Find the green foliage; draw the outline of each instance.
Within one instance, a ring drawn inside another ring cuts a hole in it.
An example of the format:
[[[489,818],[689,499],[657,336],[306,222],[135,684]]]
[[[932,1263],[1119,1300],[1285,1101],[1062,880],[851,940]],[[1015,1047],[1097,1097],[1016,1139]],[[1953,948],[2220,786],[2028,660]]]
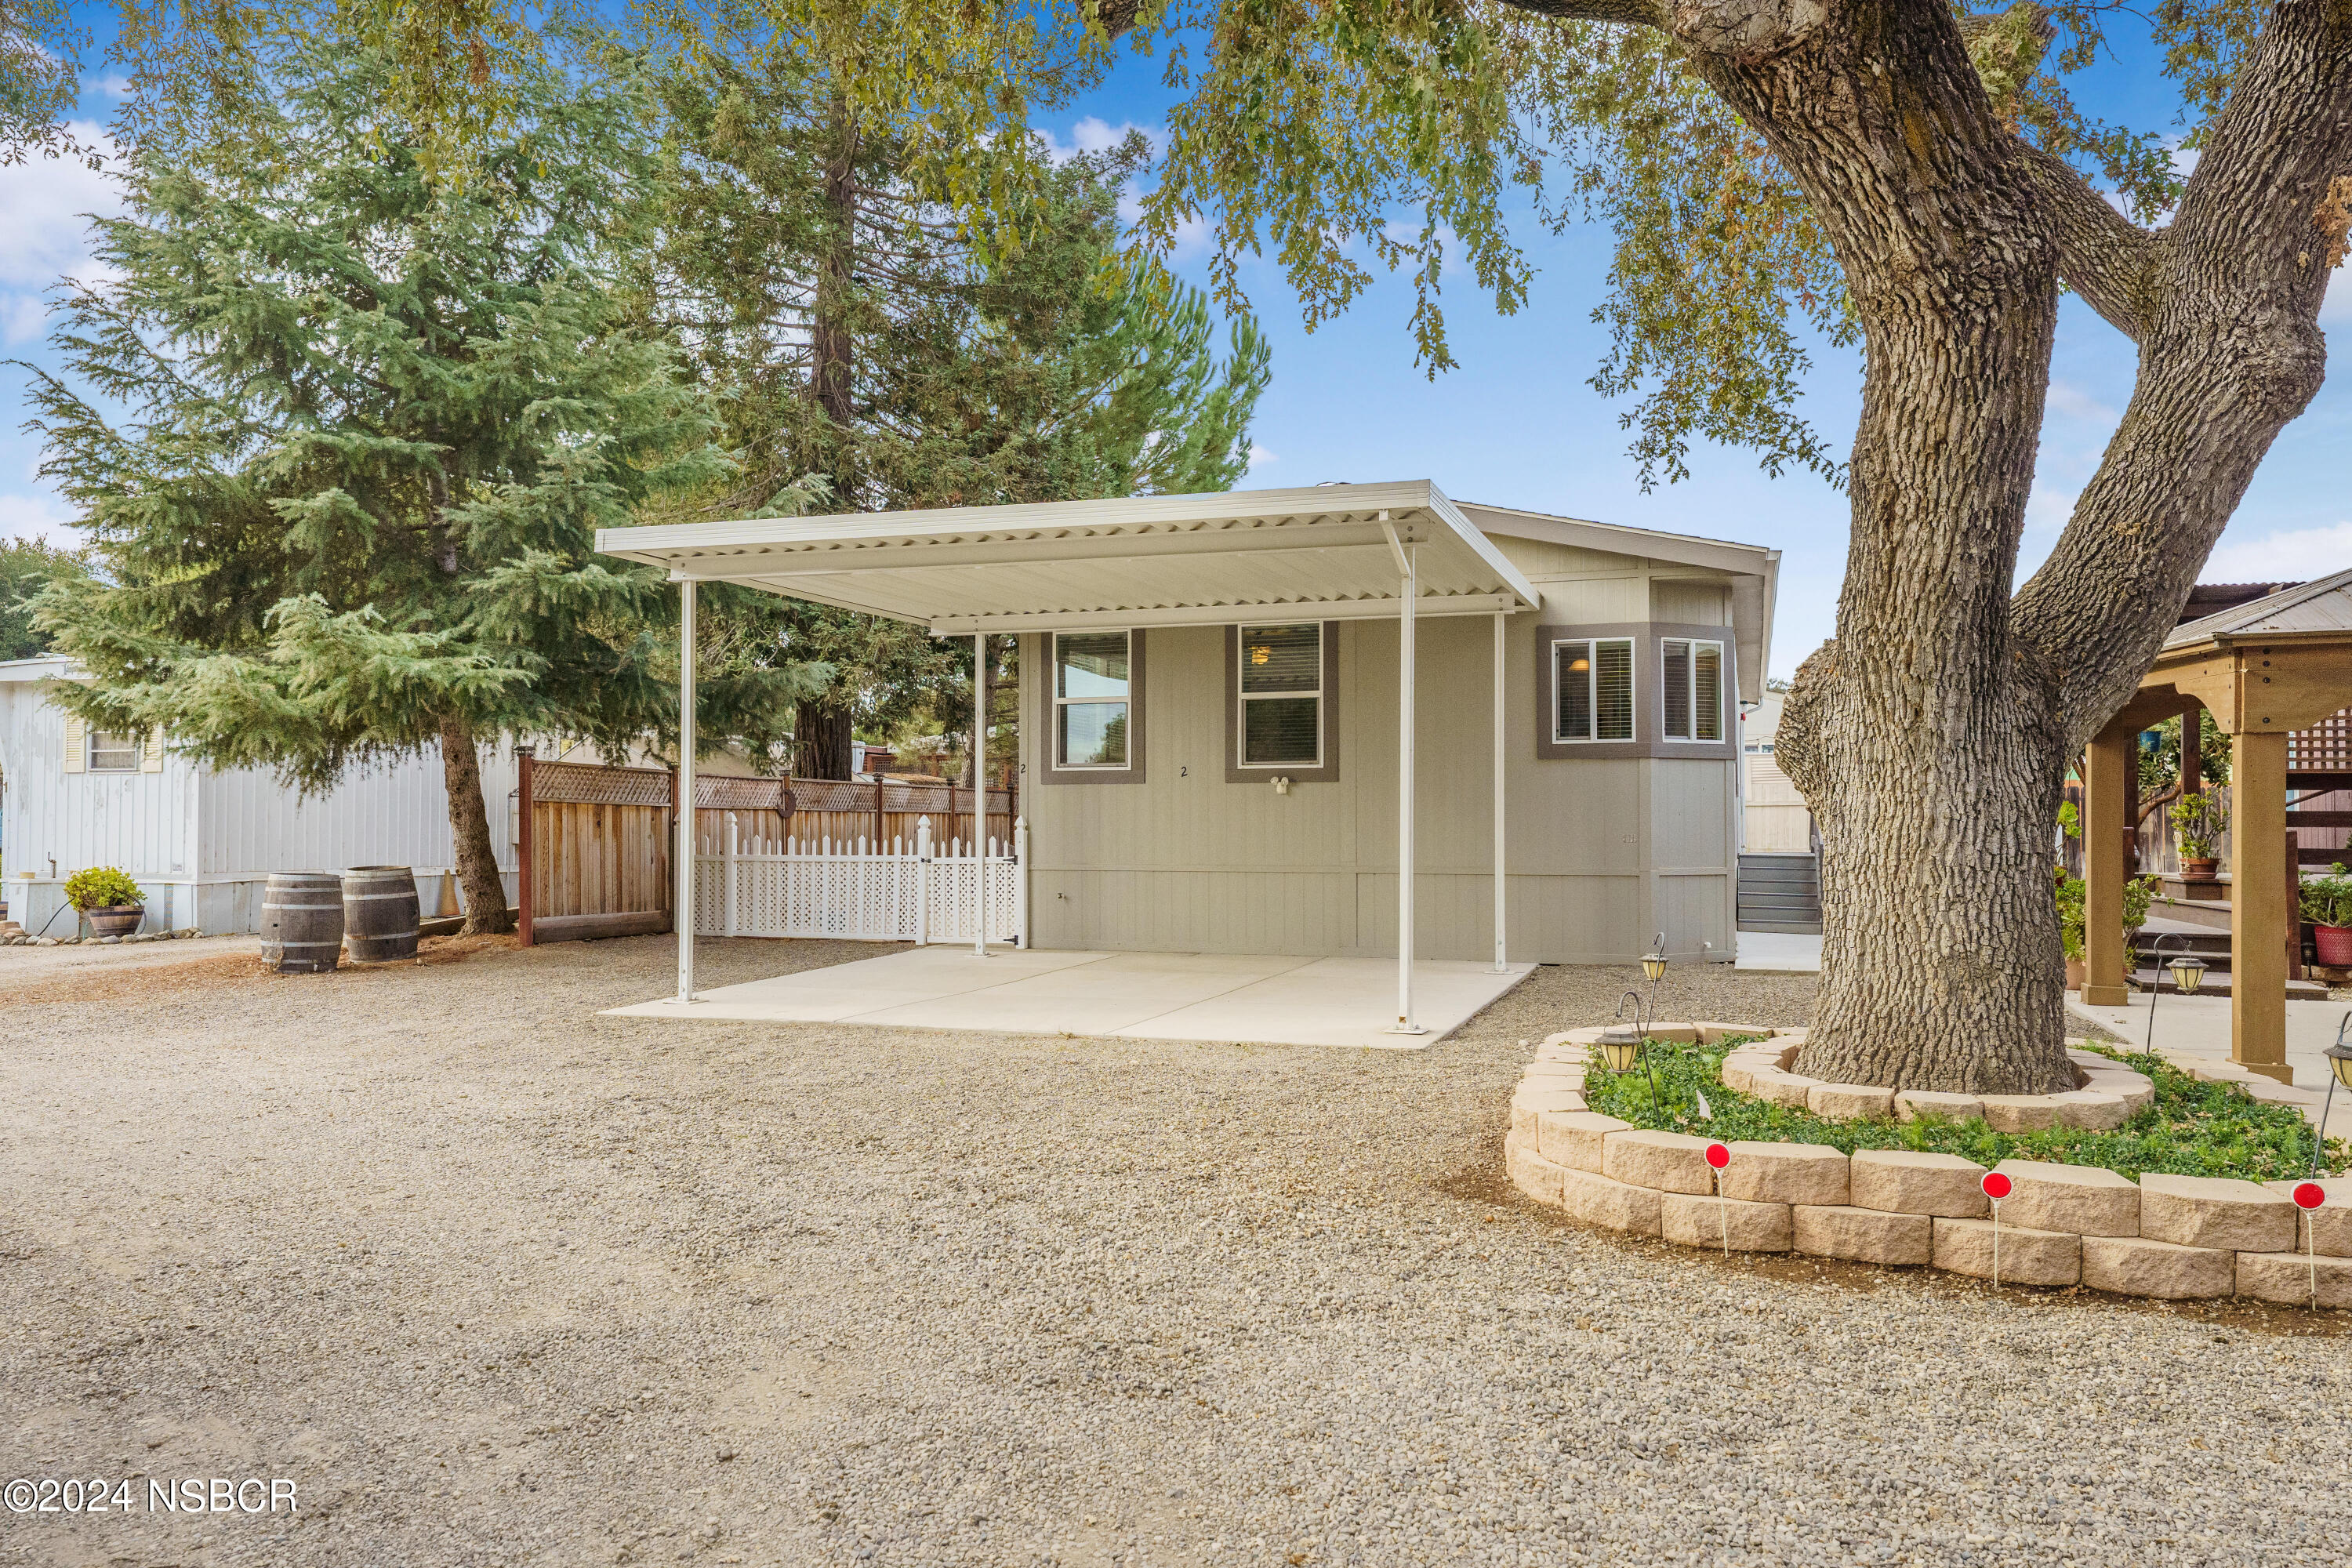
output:
[[[2080,962],[2086,956],[2085,881],[2082,879],[2068,875],[2063,866],[2053,868],[2054,894],[2065,958]],[[2146,923],[2158,882],[2152,876],[2127,879],[2124,884],[2122,933],[2125,949],[2128,952],[2135,934]]]
[[[344,36],[278,36],[253,41],[259,95],[231,142],[141,143],[126,166],[127,216],[98,221],[95,280],[73,289],[57,346],[79,385],[41,374],[33,388],[51,476],[87,517],[102,577],[55,582],[40,599],[36,624],[95,678],[59,700],[108,729],[167,729],[177,745],[216,765],[263,764],[308,787],[330,786],[352,763],[463,737],[563,733],[613,748],[676,733],[674,600],[657,573],[597,555],[595,529],[627,523],[657,497],[716,484],[728,470],[707,402],[678,381],[670,350],[623,319],[620,258],[641,243],[659,190],[639,132],[650,108],[641,82],[590,58],[526,81],[510,137],[480,142],[463,186],[434,179],[385,89],[384,59]],[[723,674],[704,689],[705,736],[771,743],[788,704],[824,674],[786,666]],[[257,187],[229,156],[257,135],[278,148],[278,175]],[[452,798],[453,818],[482,805]]]
[[[2302,879],[2298,886],[2300,918],[2308,924],[2336,927],[2352,926],[2352,876],[2347,876],[2347,867],[2341,862],[2333,865],[2329,876]]]
[[[2175,829],[2179,853],[2182,858],[2210,858],[2221,833],[2227,829],[2230,813],[2227,803],[2210,792],[2199,791],[2185,795],[2171,806],[2168,815]]]
[[[0,167],[24,163],[28,153],[83,158],[96,168],[97,156],[68,132],[63,122],[80,99],[79,59],[89,36],[59,0],[9,0],[0,6]]]
[[[144,904],[145,895],[129,875],[113,867],[88,868],[67,878],[62,889],[68,905],[79,910]]]
[[[1651,1039],[1633,1071],[1615,1075],[1597,1058],[1588,1066],[1585,1095],[1591,1109],[1642,1127],[1696,1134],[1727,1142],[1743,1140],[1821,1143],[1847,1152],[1874,1148],[1955,1153],[1990,1167],[2006,1159],[2102,1166],[2134,1179],[2147,1172],[2268,1181],[2303,1176],[2310,1167],[2317,1136],[2299,1109],[2257,1103],[2237,1084],[2199,1082],[2158,1057],[2091,1047],[2150,1077],[2155,1091],[2153,1101],[2116,1129],[2101,1131],[2065,1128],[2015,1134],[1997,1132],[1981,1120],[1832,1121],[1733,1090],[1720,1082],[1720,1065],[1737,1041],[1707,1047]],[[2322,1165],[2331,1174],[2352,1165],[2352,1145],[2331,1137]],[[1714,1115],[1701,1117],[1696,1096],[1703,1090]],[[1657,1102],[1653,1107],[1650,1073],[1656,1075]]]
[[[2177,715],[2143,733],[2156,737],[2151,744],[2145,740],[2137,754],[2140,790],[2144,797],[2173,787],[2182,777],[2181,751],[2182,721]],[[2231,769],[2231,737],[2215,722],[2210,710],[2200,706],[2200,782],[2208,787],[2229,784]]]
[[[50,637],[35,626],[32,602],[51,582],[86,578],[89,573],[83,552],[51,544],[35,536],[0,541],[0,658],[14,659],[35,658],[51,650]]]

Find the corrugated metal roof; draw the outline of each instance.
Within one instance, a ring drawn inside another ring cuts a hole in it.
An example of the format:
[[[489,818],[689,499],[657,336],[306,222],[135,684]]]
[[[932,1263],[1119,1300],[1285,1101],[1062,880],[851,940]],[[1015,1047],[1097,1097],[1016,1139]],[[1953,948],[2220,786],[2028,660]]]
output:
[[[2167,649],[2217,638],[2323,632],[2352,632],[2352,568],[2311,581],[2179,626],[2165,643]]]

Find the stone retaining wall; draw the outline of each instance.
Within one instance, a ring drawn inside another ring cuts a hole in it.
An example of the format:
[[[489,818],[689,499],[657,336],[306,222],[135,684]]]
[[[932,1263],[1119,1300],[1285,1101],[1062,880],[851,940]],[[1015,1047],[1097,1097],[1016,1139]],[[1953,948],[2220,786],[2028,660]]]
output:
[[[1993,1227],[1978,1163],[1953,1154],[1870,1149],[1849,1156],[1827,1145],[1733,1141],[1718,1198],[1703,1137],[1645,1130],[1588,1110],[1581,1093],[1588,1049],[1601,1032],[1595,1027],[1548,1037],[1513,1098],[1506,1155],[1512,1182],[1530,1196],[1590,1223],[1702,1247],[1752,1251],[1803,1253],[1874,1264],[1931,1267],[1987,1279],[1993,1275]],[[2000,1213],[1999,1265],[2002,1283],[2059,1287],[2081,1285],[2115,1293],[2177,1300],[2240,1296],[2299,1307],[2314,1304],[2314,1251],[2318,1306],[2352,1307],[2352,1175],[2322,1182],[2326,1204],[2305,1215],[2286,1195],[2294,1184],[2148,1173],[2137,1183],[2103,1168],[2009,1160],[1997,1166],[2013,1184]],[[1775,1058],[1801,1039],[1802,1031],[1706,1023],[1652,1026],[1652,1037],[1713,1044],[1732,1036],[1769,1037]],[[2083,1051],[2077,1062],[2093,1074],[2121,1070],[2114,1060]],[[2121,1081],[2095,1086],[2101,1100],[2131,1089]]]

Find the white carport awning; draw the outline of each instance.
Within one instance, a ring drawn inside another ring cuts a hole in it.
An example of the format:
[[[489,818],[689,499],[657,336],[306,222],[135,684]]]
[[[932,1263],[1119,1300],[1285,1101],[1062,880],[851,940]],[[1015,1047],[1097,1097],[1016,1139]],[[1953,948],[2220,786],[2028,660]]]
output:
[[[638,527],[599,531],[600,552],[667,568],[674,579],[734,583],[796,598],[926,624],[940,635],[1216,624],[1309,609],[1317,619],[1394,618],[1402,610],[1402,546],[1417,545],[1418,615],[1513,613],[1538,604],[1535,588],[1432,482],[1419,481]]]

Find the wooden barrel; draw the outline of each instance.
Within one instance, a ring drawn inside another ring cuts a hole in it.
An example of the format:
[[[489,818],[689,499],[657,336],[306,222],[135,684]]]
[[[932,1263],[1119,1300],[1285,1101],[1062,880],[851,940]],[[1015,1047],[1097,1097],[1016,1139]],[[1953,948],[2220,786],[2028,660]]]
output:
[[[346,947],[352,961],[362,963],[386,963],[416,958],[421,910],[412,868],[403,866],[354,867],[342,873],[341,895]]]
[[[270,874],[266,886],[261,922],[264,962],[281,973],[324,973],[337,968],[342,943],[344,921],[341,878],[332,872],[284,872]]]

